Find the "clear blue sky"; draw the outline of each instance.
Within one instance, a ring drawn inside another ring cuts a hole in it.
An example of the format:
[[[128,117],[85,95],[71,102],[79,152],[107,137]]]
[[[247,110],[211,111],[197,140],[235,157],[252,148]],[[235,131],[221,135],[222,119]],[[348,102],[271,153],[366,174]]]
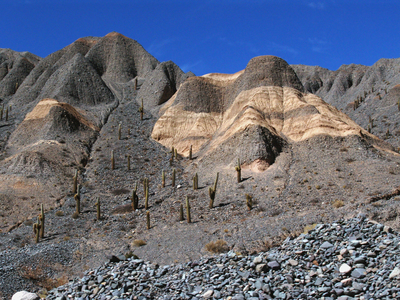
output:
[[[17,51],[28,51],[43,57],[66,46],[82,36],[103,36],[112,31],[116,31],[138,41],[143,47],[160,61],[172,60],[185,71],[192,70],[197,76],[212,72],[233,73],[243,69],[251,58],[260,55],[277,55],[291,64],[317,65],[333,70],[339,69],[340,65],[353,63],[371,65],[381,58],[400,58],[400,0],[201,0],[140,0],[0,0],[0,48],[10,48]]]

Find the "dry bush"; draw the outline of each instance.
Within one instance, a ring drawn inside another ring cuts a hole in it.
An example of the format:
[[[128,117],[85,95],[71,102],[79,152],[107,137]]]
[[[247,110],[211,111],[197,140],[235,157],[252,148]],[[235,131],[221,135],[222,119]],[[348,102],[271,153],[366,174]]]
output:
[[[205,245],[205,249],[209,252],[214,253],[222,253],[230,251],[226,241],[222,240],[218,240],[216,241],[212,241]]]
[[[310,231],[314,229],[315,228],[317,224],[315,222],[314,224],[308,225],[306,225],[303,229],[303,233],[306,234]]]
[[[123,188],[114,190],[111,192],[112,194],[118,196],[116,195],[121,195],[126,194],[130,192],[130,190]]]
[[[344,201],[342,200],[336,199],[332,204],[333,207],[335,208],[339,208],[343,206],[344,206]]]
[[[58,211],[54,214],[57,216],[64,216],[64,212],[62,211]]]
[[[40,260],[36,266],[32,266],[22,265],[18,267],[18,272],[21,277],[31,281],[36,285],[46,289],[46,290],[50,290],[59,286],[66,284],[69,280],[65,272],[62,276],[57,278],[53,278],[49,277],[49,270],[56,271],[60,269],[64,269],[64,267],[58,264],[51,265],[43,260]]]
[[[121,214],[125,214],[133,211],[132,205],[130,204],[124,204],[126,205],[122,205],[118,206],[111,211],[111,214],[116,215]]]
[[[139,239],[135,239],[132,243],[133,246],[135,247],[139,247],[143,246],[147,244],[144,240]]]

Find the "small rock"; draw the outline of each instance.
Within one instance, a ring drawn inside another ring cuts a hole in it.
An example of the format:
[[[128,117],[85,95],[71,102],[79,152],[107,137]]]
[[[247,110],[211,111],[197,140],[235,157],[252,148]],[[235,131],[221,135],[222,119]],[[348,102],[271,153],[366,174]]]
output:
[[[395,267],[392,271],[389,276],[389,279],[391,279],[398,276],[400,273],[400,269],[399,267]]]
[[[326,242],[323,243],[320,247],[320,248],[327,249],[333,247],[334,245],[326,241]]]
[[[298,261],[293,259],[289,259],[288,261],[290,265],[295,266],[299,265],[298,264]]]
[[[260,256],[258,256],[254,258],[253,261],[254,264],[258,264],[262,263],[262,257]]]
[[[347,264],[345,263],[341,265],[339,269],[339,272],[343,274],[345,274],[351,271],[353,269]]]
[[[266,264],[258,264],[255,269],[257,273],[258,272],[259,273],[267,271],[267,269],[268,269]]]
[[[214,292],[213,290],[209,290],[205,292],[202,296],[202,297],[207,299],[211,297],[212,297],[212,296]]]
[[[280,264],[276,261],[270,261],[272,262],[268,262],[268,267],[274,270],[278,270],[280,268]]]
[[[18,292],[13,295],[11,300],[40,300],[40,298],[37,294],[28,292],[26,291],[21,291],[19,292]]]
[[[357,268],[352,271],[351,276],[355,278],[361,278],[365,277],[366,273],[366,270],[362,268]]]
[[[349,286],[351,285],[353,280],[351,279],[353,278],[348,278],[341,280],[341,282],[343,285],[344,286]]]

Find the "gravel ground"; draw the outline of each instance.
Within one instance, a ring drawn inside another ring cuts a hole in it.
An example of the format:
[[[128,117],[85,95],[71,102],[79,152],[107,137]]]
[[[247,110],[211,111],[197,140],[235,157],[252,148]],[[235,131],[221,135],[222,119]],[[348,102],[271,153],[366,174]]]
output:
[[[331,224],[316,224],[314,228],[294,239],[287,238],[280,246],[255,255],[245,255],[232,251],[218,256],[206,257],[183,264],[161,266],[139,259],[121,257],[121,262],[117,257],[100,267],[86,272],[84,277],[72,280],[67,284],[49,292],[47,299],[213,299],[380,299],[395,299],[400,297],[400,260],[399,256],[400,236],[389,227],[365,219],[365,214],[349,220],[338,220]]]

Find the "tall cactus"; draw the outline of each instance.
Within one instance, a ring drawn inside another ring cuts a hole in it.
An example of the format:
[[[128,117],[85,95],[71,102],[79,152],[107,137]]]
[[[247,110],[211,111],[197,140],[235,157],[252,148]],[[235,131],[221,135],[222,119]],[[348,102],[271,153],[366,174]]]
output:
[[[35,243],[39,243],[40,231],[40,227],[41,227],[39,219],[36,224],[35,222],[33,225],[33,229],[35,234]]]
[[[174,161],[175,149],[172,145],[171,153],[171,157],[170,161],[174,162],[172,161]]]
[[[186,198],[186,206],[187,218],[187,222],[190,223],[191,223],[191,216],[190,209],[190,205],[189,200],[187,195]]]
[[[148,179],[144,179],[146,180],[145,189],[145,208],[147,211],[148,207],[149,191],[149,188]]]
[[[75,195],[77,191],[77,187],[78,175],[78,170],[75,170],[75,174],[73,178],[73,186],[72,193]]]
[[[198,188],[198,175],[196,172],[193,178],[193,190],[197,190]]]
[[[133,212],[134,211],[138,209],[138,202],[139,200],[137,194],[137,182],[134,190],[132,190],[132,195],[131,200]]]
[[[128,153],[127,158],[127,168],[129,172],[131,168],[131,163],[130,159],[131,161],[131,157]]]
[[[74,198],[76,202],[76,214],[80,214],[80,197],[77,193],[76,195],[75,193]]]
[[[214,206],[214,203],[215,197],[217,186],[218,181],[219,173],[217,173],[216,179],[214,183],[214,185],[213,187],[209,187],[209,192],[210,200],[209,207],[211,210]]]
[[[246,194],[246,204],[248,208],[248,210],[251,210],[253,205],[253,201],[252,196],[251,196],[248,194]]]
[[[118,129],[118,140],[121,140],[122,126],[120,122]]]
[[[5,115],[5,121],[8,121],[9,113],[8,114],[8,109],[6,106]]]
[[[183,205],[181,202],[180,207],[180,216],[179,220],[182,221],[184,220]]]
[[[171,183],[172,187],[175,187],[176,173],[176,169],[174,168],[172,172],[172,185]]]
[[[141,105],[139,109],[140,115],[141,120],[143,120],[144,110],[143,103],[143,99],[141,99]]]
[[[148,211],[146,211],[146,217],[147,225],[147,229],[150,229],[151,228],[150,223],[150,212]]]
[[[165,185],[165,172],[166,171],[162,170],[162,186],[164,189]]]
[[[115,163],[114,154],[114,150],[111,150],[111,169],[114,170],[115,168]]]
[[[240,160],[238,157],[238,162],[236,167],[235,168],[235,169],[237,173],[237,182],[240,183],[241,181],[241,169]]]
[[[189,160],[192,160],[192,145],[190,145],[189,154]]]
[[[40,228],[40,238],[44,238],[44,231],[45,225],[44,227],[45,221],[45,217],[43,204],[41,204],[41,212],[39,216],[40,224],[41,225]]]
[[[95,205],[96,205],[97,215],[97,220],[100,220],[101,218],[101,211],[100,202],[100,198],[97,198],[97,201]]]

